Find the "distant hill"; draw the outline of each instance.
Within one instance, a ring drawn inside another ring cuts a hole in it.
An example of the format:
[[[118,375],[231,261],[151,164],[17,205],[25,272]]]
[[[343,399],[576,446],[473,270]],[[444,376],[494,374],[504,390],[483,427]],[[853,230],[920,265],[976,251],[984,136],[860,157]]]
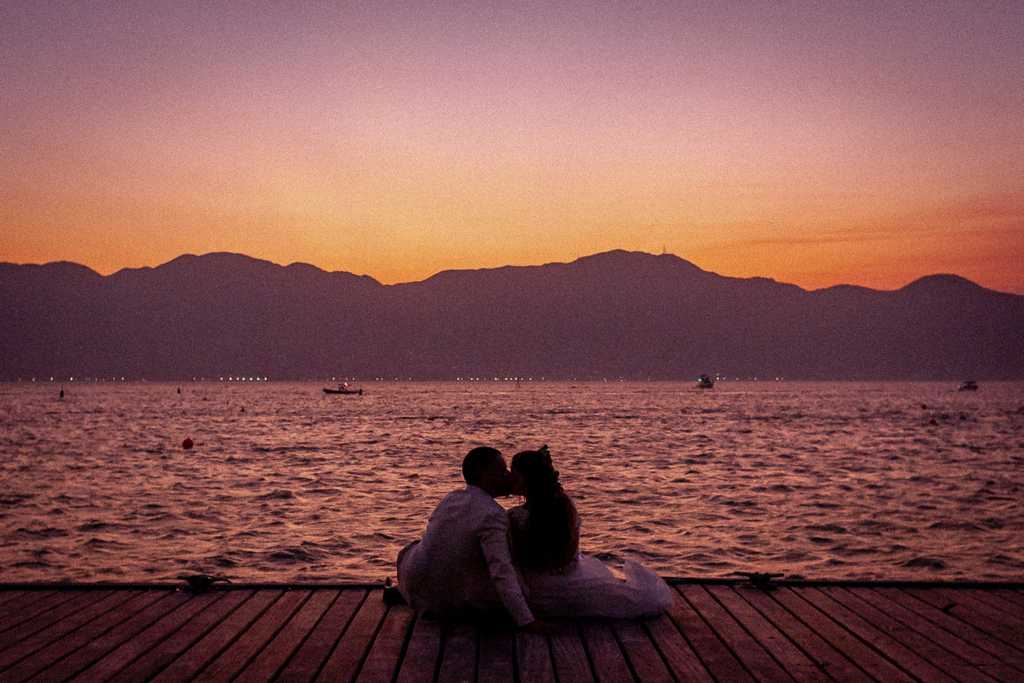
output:
[[[844,285],[811,292],[765,278],[728,278],[703,270],[675,256],[613,251],[565,263],[439,273],[422,282],[385,286],[372,278],[296,264],[285,267],[240,255],[222,253],[181,257],[155,268],[125,269],[105,278],[84,266],[65,262],[37,265],[0,264],[0,379],[67,377],[114,377],[179,380],[195,377],[264,376],[274,379],[321,379],[329,377],[441,379],[513,376],[556,379],[691,379],[703,372],[730,378],[986,380],[1024,379],[1024,296],[995,292],[953,275],[930,275],[893,292]]]

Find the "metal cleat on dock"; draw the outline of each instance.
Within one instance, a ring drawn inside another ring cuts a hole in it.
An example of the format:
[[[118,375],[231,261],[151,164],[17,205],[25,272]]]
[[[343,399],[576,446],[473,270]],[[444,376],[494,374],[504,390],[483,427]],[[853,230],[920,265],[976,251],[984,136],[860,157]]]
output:
[[[383,593],[383,601],[389,606],[400,606],[408,604],[404,597],[401,593],[397,586],[393,585],[392,579],[388,577],[385,582]]]
[[[741,575],[747,577],[751,584],[757,588],[763,590],[770,590],[774,588],[770,583],[772,579],[784,577],[782,573],[754,572],[748,572],[736,571],[735,574]]]
[[[215,583],[221,582],[230,583],[230,579],[222,577],[216,577],[200,574],[194,575],[182,575],[177,577],[187,582],[190,590],[194,592],[205,592],[211,589]]]

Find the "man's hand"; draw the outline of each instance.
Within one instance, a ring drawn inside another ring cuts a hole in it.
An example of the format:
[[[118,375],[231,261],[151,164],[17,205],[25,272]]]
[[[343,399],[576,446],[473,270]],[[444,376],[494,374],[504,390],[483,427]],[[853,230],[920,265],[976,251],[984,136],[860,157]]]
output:
[[[551,635],[556,633],[560,630],[557,625],[552,623],[539,620],[535,620],[521,627],[522,631],[544,635]]]

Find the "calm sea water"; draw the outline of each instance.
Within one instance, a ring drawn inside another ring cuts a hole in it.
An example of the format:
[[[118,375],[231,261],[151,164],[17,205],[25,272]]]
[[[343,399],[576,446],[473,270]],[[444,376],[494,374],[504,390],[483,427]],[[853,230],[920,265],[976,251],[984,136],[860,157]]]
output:
[[[548,444],[583,520],[581,547],[614,566],[631,557],[668,576],[728,576],[735,571],[776,571],[803,578],[1023,580],[1024,576],[1024,383],[983,384],[977,393],[957,392],[951,383],[721,383],[702,393],[690,383],[366,383],[364,396],[326,396],[316,383],[68,383],[63,401],[57,384],[48,382],[0,384],[0,576],[2,581],[139,581],[172,579],[185,572],[215,573],[239,581],[377,581],[394,574],[393,559],[402,545],[419,536],[436,501],[461,483],[459,468],[463,454],[477,444],[495,445],[507,454]],[[196,442],[192,451],[181,448],[186,436]]]

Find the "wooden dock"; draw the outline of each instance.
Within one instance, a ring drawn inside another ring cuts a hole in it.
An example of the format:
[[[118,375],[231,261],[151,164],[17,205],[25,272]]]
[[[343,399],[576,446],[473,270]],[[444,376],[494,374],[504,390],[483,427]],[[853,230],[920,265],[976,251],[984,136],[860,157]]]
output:
[[[768,591],[738,582],[679,581],[675,604],[660,618],[638,621],[580,620],[562,622],[559,633],[545,636],[491,626],[419,616],[407,607],[387,607],[380,586],[233,586],[199,594],[166,586],[0,586],[0,683],[31,681],[114,681],[121,683],[192,681],[300,681],[418,683],[459,681],[524,683],[627,682],[722,682],[785,681],[1018,683],[1024,680],[1024,585],[839,583],[785,583]]]

